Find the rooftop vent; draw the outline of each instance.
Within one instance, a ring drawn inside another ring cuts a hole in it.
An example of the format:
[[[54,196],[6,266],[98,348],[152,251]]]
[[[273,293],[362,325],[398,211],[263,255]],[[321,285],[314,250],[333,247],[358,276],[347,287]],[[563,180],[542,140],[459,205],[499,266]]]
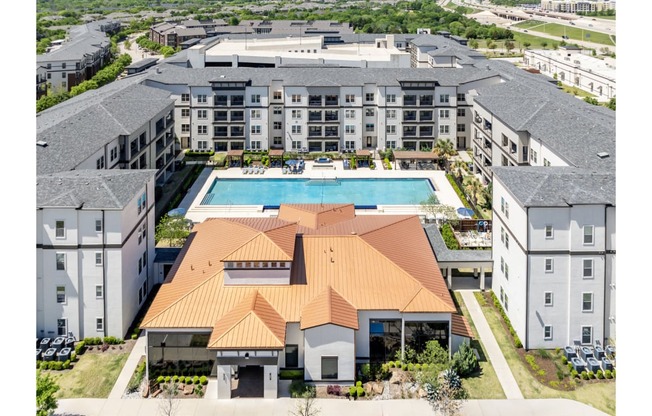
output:
[[[47,147],[47,142],[42,140],[40,140],[36,142],[36,145],[42,147]]]
[[[597,156],[602,159],[604,159],[608,157],[609,157],[609,153],[605,152],[600,152],[596,154],[598,155]]]

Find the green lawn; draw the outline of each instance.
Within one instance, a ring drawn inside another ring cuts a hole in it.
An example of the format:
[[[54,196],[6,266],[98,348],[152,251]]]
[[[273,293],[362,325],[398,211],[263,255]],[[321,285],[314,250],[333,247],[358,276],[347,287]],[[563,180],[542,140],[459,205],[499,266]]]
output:
[[[515,378],[525,399],[542,398],[566,398],[584,403],[611,415],[615,415],[615,382],[588,384],[582,384],[573,391],[561,391],[550,388],[542,384],[532,376],[525,364],[521,359],[513,345],[511,338],[501,325],[502,318],[494,308],[481,299],[483,294],[475,293],[484,314]]]
[[[572,87],[562,83],[562,87],[563,91],[576,96],[583,97],[581,98],[588,97],[596,97],[596,96],[579,88],[575,87]]]
[[[107,398],[111,391],[129,355],[129,349],[126,348],[118,353],[103,353],[91,354],[87,352],[81,355],[71,370],[61,371],[49,371],[60,386],[60,390],[57,394],[57,398],[61,399],[74,398]]]
[[[484,346],[478,338],[475,326],[460,294],[455,291],[454,297],[462,312],[469,322],[475,338],[476,339],[470,343],[473,348],[477,349],[481,358],[480,363],[482,371],[480,376],[465,378],[461,381],[469,394],[469,399],[477,400],[478,399],[505,399],[506,397],[491,363],[486,358],[484,351]]]
[[[533,20],[529,20],[512,25],[524,29],[531,29],[538,32],[546,33],[553,36],[558,36],[560,42],[563,34],[570,38],[566,41],[581,40],[612,46],[615,46],[615,37],[604,33],[588,30],[583,30],[580,28],[573,26],[568,26],[555,23],[545,23],[541,21]],[[590,38],[586,38],[587,34],[589,34]]]

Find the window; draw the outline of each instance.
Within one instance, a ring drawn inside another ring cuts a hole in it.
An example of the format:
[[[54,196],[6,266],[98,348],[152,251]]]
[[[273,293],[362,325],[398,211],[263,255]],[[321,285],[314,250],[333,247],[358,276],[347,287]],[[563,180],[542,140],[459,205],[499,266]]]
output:
[[[354,110],[345,110],[345,118],[348,119],[354,119],[356,111]]]
[[[387,148],[394,149],[396,148],[396,141],[394,140],[388,140],[386,143]]]
[[[57,286],[56,289],[56,299],[57,303],[63,304],[66,303],[66,293],[65,286]]]
[[[548,325],[545,325],[544,328],[544,340],[552,340],[552,326]]]
[[[345,141],[345,149],[355,149],[355,141]]]
[[[273,129],[277,130],[281,130],[282,128],[282,122],[274,121],[273,124]]]
[[[365,101],[374,101],[375,96],[374,93],[366,93],[365,96]]]
[[[301,95],[297,94],[293,94],[292,97],[292,103],[301,103]]]
[[[375,115],[375,111],[374,108],[367,108],[365,111],[365,116],[373,116]]]
[[[59,220],[55,222],[55,235],[56,239],[65,238],[65,222],[60,220]]]
[[[508,296],[506,293],[504,296],[504,307],[505,311],[508,311]]]
[[[291,115],[292,119],[300,119],[302,118],[302,114],[301,110],[292,110]]]
[[[582,326],[581,329],[581,340],[582,344],[592,344],[592,327],[590,326]]]
[[[261,98],[260,94],[252,94],[251,97],[251,102],[254,103],[260,103],[261,101],[260,96]]]
[[[544,305],[547,306],[552,306],[553,302],[553,293],[551,292],[544,292]]]
[[[282,91],[274,91],[273,94],[273,99],[276,100],[281,100],[282,98]]]
[[[441,125],[440,124],[439,129],[440,134],[449,134],[449,126],[447,125]]]
[[[500,288],[500,300],[503,304],[504,302],[504,290],[502,286]]]
[[[296,368],[299,366],[298,357],[298,345],[285,345],[285,368]]]
[[[537,153],[537,152],[532,149],[530,149],[530,159],[533,163],[537,163],[538,158]]]
[[[142,213],[140,212],[146,209],[147,205],[147,196],[146,192],[142,194],[138,201],[138,214]]]
[[[52,74],[51,73],[47,73],[47,79],[51,79]]]
[[[585,292],[583,293],[582,294],[582,312],[592,312],[593,310],[593,293],[591,292]]]
[[[292,149],[300,149],[302,145],[301,142],[302,141],[292,141]]]
[[[545,238],[548,239],[552,239],[553,237],[553,226],[551,225],[546,225],[545,228]]]
[[[62,72],[62,78],[65,79],[66,77],[66,73],[64,72]],[[65,86],[65,82],[62,82],[62,86],[66,87]]]
[[[260,119],[261,117],[261,110],[251,110],[251,118],[254,119]]]
[[[439,97],[439,102],[442,103],[449,103],[450,98],[449,95],[450,94],[441,94]]]
[[[184,133],[189,133],[190,131],[190,124],[182,124],[181,127],[181,132]]]
[[[198,110],[197,115],[198,113],[198,119],[207,119],[207,110]]]
[[[387,103],[396,103],[396,94],[388,94],[386,100]]]
[[[504,245],[505,237],[505,231],[503,227],[501,225],[501,241]]]
[[[440,109],[439,112],[439,117],[442,118],[446,119],[450,118],[450,110],[446,109]]]
[[[65,270],[66,268],[66,254],[64,253],[56,253],[56,270]]]
[[[373,132],[374,130],[374,124],[372,123],[366,123],[365,127],[365,131],[368,132]]]
[[[509,235],[506,231],[505,236],[505,246],[508,250],[509,248]]]
[[[96,285],[95,288],[95,295],[97,299],[99,299],[103,298],[103,285]]]
[[[95,228],[96,232],[101,232],[102,230],[102,220],[96,220],[95,223]]]
[[[504,270],[505,279],[508,280],[509,278],[509,267],[507,263],[505,261],[505,272]]]
[[[99,266],[101,266],[103,263],[103,257],[102,252],[96,252],[95,255],[95,264]]]
[[[504,209],[505,217],[508,218],[509,218],[509,205],[507,201],[505,201],[504,205]]]
[[[96,160],[96,169],[104,169],[105,165],[105,160],[104,156],[102,156]]]
[[[500,208],[502,213],[504,213],[505,209],[505,201],[504,197],[501,197],[501,201]]]
[[[260,134],[261,132],[261,126],[259,125],[252,125],[251,128],[251,134]]]
[[[391,134],[396,134],[396,125],[387,125],[386,128],[386,133]]]
[[[274,107],[273,110],[273,114],[276,115],[281,115],[282,113],[282,108],[280,107]]]
[[[186,108],[182,109],[181,110],[181,117],[184,118],[188,118],[190,115],[190,109]]]
[[[552,273],[553,271],[553,259],[551,258],[546,258],[545,261],[545,272],[548,273]]]
[[[387,117],[387,119],[396,119],[396,110],[388,110],[386,111]]]
[[[593,278],[593,259],[583,259],[583,278]]]
[[[503,146],[507,146],[508,142],[508,139],[506,135],[502,134],[501,133],[502,145]]]
[[[338,379],[338,357],[321,357],[321,378],[325,380],[326,379]]]
[[[207,96],[202,94],[201,94],[197,96],[197,99],[198,103],[206,103],[207,101]]]
[[[59,318],[61,319],[57,319],[57,335],[60,336],[66,336],[68,335],[67,326],[67,319],[65,318]]]
[[[355,125],[345,125],[345,133],[348,134],[355,134]]]
[[[550,161],[545,158],[543,160],[543,166],[551,166],[551,165]]]
[[[467,131],[465,129],[465,124],[457,124],[457,132],[463,132]]]
[[[99,332],[104,330],[103,319],[104,318],[96,318],[96,330]]]
[[[345,102],[348,103],[354,103],[355,101],[355,95],[353,94],[346,94],[345,97]]]
[[[508,161],[505,155],[501,155],[501,166],[508,166]]]
[[[298,125],[293,125],[291,130],[293,134],[301,134],[302,130],[302,126]]]
[[[458,108],[457,111],[457,116],[460,117],[465,117],[466,113],[465,115],[465,109],[463,108]]]
[[[207,126],[205,125],[199,125],[198,128],[198,134],[207,134]]]
[[[465,94],[463,93],[458,93],[457,96],[457,101],[461,101],[464,102],[465,100]]]
[[[501,255],[500,264],[500,268],[501,272],[505,273],[504,272],[504,259]]]
[[[592,245],[594,242],[594,226],[590,225],[585,225],[583,228],[583,241],[584,245]]]

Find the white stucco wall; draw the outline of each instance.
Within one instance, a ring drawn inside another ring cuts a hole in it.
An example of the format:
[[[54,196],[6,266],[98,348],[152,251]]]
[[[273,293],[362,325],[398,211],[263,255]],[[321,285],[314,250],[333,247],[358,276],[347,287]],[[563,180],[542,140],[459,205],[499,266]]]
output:
[[[304,359],[305,379],[311,381],[322,381],[321,374],[321,358],[327,356],[338,356],[338,381],[353,381],[355,378],[355,354],[354,331],[351,329],[329,324],[313,328],[310,328],[304,331],[305,341],[305,355]],[[335,380],[323,380],[326,381],[337,381]]]

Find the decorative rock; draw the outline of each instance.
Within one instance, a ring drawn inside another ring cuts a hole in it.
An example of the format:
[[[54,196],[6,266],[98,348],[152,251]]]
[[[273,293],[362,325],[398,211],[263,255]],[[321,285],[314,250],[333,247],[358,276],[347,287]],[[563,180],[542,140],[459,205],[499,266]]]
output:
[[[382,383],[374,383],[372,387],[373,387],[373,393],[378,395],[382,395],[384,390],[384,384]]]
[[[427,396],[427,392],[422,388],[419,388],[417,394],[419,398],[425,398]]]
[[[368,396],[370,396],[373,390],[373,387],[374,383],[368,382],[363,385],[363,386],[365,393]]]

